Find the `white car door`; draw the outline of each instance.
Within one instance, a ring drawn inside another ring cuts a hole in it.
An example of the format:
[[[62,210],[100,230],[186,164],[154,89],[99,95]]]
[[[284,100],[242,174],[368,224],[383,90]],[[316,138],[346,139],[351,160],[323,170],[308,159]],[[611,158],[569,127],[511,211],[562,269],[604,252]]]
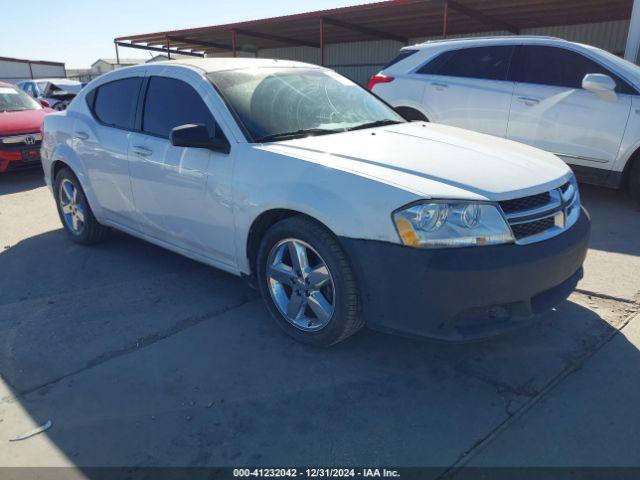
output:
[[[513,77],[516,83],[508,127],[508,138],[555,153],[569,163],[579,167],[592,167],[585,170],[601,169],[603,173],[610,169],[617,156],[631,107],[631,97],[628,93],[632,87],[604,67],[580,53],[559,47],[526,45],[519,47],[515,54],[513,64]],[[617,84],[616,93],[598,94],[582,89],[582,81],[587,73],[608,74]]]
[[[165,69],[161,76],[149,73],[144,87],[143,102],[138,127],[139,132],[132,135],[130,145],[130,168],[131,182],[136,208],[142,219],[142,228],[145,233],[157,239],[222,264],[231,265],[235,264],[234,229],[231,195],[232,165],[232,153],[217,152],[202,148],[189,148],[173,146],[169,140],[171,129],[186,124],[204,124],[213,138],[224,134],[205,99],[216,94],[212,86],[193,71],[185,69]]]
[[[81,110],[77,113],[72,136],[73,145],[83,164],[89,180],[88,185],[97,201],[94,207],[98,216],[129,227],[135,226],[136,221],[129,174],[128,147],[134,124],[137,103],[144,76],[144,70],[139,70],[134,74],[114,80],[99,86],[87,94],[86,100],[89,111]]]
[[[419,69],[416,73],[421,76],[425,84],[423,103],[428,111],[432,113],[431,121],[503,137],[506,135],[508,119],[514,84],[507,80],[510,62],[514,46],[492,46],[468,48],[444,52]]]

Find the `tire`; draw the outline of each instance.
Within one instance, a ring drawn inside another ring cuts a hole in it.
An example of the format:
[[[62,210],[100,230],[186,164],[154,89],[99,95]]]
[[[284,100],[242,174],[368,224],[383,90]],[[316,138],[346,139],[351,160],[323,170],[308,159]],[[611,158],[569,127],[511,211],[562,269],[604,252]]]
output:
[[[103,240],[107,233],[108,229],[97,222],[89,205],[83,190],[78,179],[70,169],[65,167],[60,170],[55,177],[54,186],[54,194],[59,215],[66,233],[74,242],[85,245],[97,243]]]
[[[273,225],[263,236],[258,252],[256,265],[259,290],[270,313],[287,334],[303,343],[321,347],[331,346],[354,334],[364,325],[355,275],[345,253],[332,233],[318,223],[301,216],[285,219]],[[299,275],[294,274],[298,263],[293,261],[291,253],[306,250],[307,268]],[[288,316],[286,312],[298,312],[294,319],[294,314]]]
[[[629,173],[629,182],[628,184],[630,197],[635,201],[636,205],[640,208],[640,158],[636,158],[634,162],[631,166],[631,169]]]

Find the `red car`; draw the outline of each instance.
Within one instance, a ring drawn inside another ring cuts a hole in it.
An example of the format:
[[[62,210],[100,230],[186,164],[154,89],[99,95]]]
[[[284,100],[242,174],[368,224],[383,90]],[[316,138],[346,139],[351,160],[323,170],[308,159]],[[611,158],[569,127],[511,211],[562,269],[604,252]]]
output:
[[[20,89],[10,84],[0,82],[0,173],[10,170],[16,170],[40,165],[40,146],[42,137],[41,128],[44,116],[54,110],[43,107],[37,102]]]

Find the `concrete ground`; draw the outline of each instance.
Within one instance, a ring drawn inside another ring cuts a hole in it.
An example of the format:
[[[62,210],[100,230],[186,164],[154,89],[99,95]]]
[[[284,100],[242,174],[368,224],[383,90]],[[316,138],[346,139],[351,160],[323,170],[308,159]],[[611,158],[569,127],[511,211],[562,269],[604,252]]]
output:
[[[463,476],[465,466],[640,466],[640,303],[640,214],[621,192],[582,186],[583,201],[593,216],[593,239],[580,289],[554,311],[526,329],[484,342],[456,345],[406,339],[365,330],[334,348],[322,350],[301,346],[284,335],[268,315],[259,298],[237,278],[119,233],[102,245],[82,248],[68,241],[61,229],[52,198],[37,172],[0,176],[0,466],[69,466],[80,469],[96,466],[350,466],[431,466],[430,476]],[[46,432],[18,443],[7,440],[51,419],[53,426]]]

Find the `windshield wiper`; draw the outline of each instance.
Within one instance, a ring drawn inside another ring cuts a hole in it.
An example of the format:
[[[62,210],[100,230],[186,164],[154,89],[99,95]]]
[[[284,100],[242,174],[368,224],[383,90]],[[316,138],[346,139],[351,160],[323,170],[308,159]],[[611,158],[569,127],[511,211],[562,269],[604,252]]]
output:
[[[345,130],[326,129],[320,128],[311,128],[307,129],[301,129],[296,131],[286,132],[282,132],[263,136],[256,139],[260,143],[278,140],[290,139],[302,137],[307,136],[313,136],[329,134],[340,132]]]
[[[346,130],[350,131],[362,129],[372,128],[402,123],[404,123],[396,120],[385,119],[387,120],[379,120],[371,122],[366,123],[352,127],[351,127]]]

